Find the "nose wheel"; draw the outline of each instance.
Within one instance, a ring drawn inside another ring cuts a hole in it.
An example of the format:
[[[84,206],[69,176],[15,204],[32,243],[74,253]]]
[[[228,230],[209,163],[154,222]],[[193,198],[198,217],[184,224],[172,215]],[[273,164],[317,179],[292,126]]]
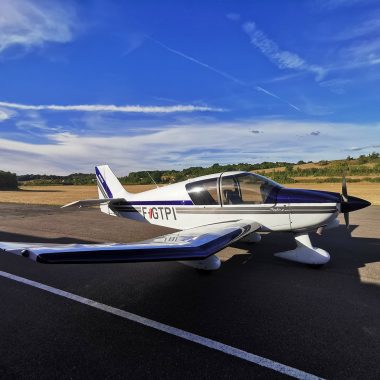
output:
[[[320,248],[314,247],[312,246],[309,235],[308,233],[295,233],[295,238],[297,245],[295,249],[277,253],[275,256],[283,259],[301,263],[309,265],[313,267],[320,267],[330,261],[330,256],[328,252]]]

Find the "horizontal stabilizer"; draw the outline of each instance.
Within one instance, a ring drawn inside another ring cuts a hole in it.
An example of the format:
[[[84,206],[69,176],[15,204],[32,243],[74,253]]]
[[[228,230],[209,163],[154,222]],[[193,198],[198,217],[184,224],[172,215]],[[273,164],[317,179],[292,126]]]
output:
[[[92,199],[75,201],[65,205],[60,208],[73,207],[88,207],[107,203],[109,204],[121,202],[126,200],[123,198],[104,198],[100,199]]]
[[[113,263],[154,261],[179,260],[202,260],[216,253],[232,243],[253,232],[261,227],[257,222],[240,220],[208,225],[178,232],[135,243],[122,244],[118,243],[98,244],[68,244],[64,245],[36,243],[16,243],[0,242],[0,249],[13,254],[20,255],[41,263]]]

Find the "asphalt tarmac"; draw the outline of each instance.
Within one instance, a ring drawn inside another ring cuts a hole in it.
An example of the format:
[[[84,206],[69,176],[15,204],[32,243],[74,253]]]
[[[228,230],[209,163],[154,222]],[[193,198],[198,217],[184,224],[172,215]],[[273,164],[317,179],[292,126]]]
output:
[[[313,244],[328,251],[333,259],[323,268],[318,270],[275,258],[272,253],[293,248],[296,244],[290,234],[265,234],[260,244],[237,244],[217,254],[224,262],[220,270],[209,275],[203,275],[191,268],[175,262],[126,264],[44,265],[6,253],[0,253],[0,270],[59,289],[199,335],[323,378],[346,379],[380,379],[380,206],[374,206],[351,214],[352,238],[343,226],[320,235],[311,235]],[[142,325],[112,314],[0,276],[0,378],[48,379],[57,378],[73,379],[208,378],[287,378],[283,374],[247,361]],[[95,209],[63,210],[56,207],[0,204],[0,241],[57,242],[61,243],[84,242],[132,242],[168,233],[169,229],[107,216]]]

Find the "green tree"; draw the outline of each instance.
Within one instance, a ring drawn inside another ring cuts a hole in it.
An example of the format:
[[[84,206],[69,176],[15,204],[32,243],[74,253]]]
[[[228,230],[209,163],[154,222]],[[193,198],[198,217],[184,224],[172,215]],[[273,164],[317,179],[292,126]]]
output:
[[[10,172],[0,171],[0,190],[17,190],[18,188],[18,183],[17,179],[16,174]]]

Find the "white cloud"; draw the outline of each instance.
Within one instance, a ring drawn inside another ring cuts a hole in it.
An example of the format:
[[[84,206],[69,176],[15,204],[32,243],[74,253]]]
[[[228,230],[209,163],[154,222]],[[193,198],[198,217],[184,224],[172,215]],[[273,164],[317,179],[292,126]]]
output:
[[[243,24],[243,29],[250,38],[251,43],[257,48],[280,69],[287,69],[308,71],[316,75],[316,80],[320,80],[326,75],[326,70],[320,66],[307,63],[305,60],[295,53],[280,49],[276,42],[267,37],[265,33],[257,28],[255,22],[248,22]]]
[[[337,41],[341,41],[364,37],[370,34],[379,34],[380,26],[380,15],[376,13],[376,16],[369,19],[365,19],[365,20],[358,24],[352,25],[348,28],[341,31],[337,33],[333,38]]]
[[[347,47],[343,48],[339,51],[340,58],[339,62],[334,69],[340,70],[341,69],[356,69],[364,67],[372,66],[380,64],[380,38],[374,38],[372,39],[368,39],[357,41],[351,44]]]
[[[329,123],[322,123],[306,121],[276,120],[265,120],[259,121],[248,120],[239,122],[202,122],[160,127],[152,132],[143,131],[140,135],[126,136],[122,135],[112,136],[80,136],[67,132],[49,134],[49,143],[34,144],[6,139],[0,139],[0,146],[5,147],[0,150],[1,170],[10,170],[21,174],[29,172],[34,173],[49,173],[92,172],[94,164],[109,163],[120,176],[130,171],[150,169],[180,168],[201,165],[209,165],[216,162],[225,163],[272,161],[290,161],[341,158],[344,150],[352,146],[354,141],[358,146],[370,146],[377,140],[380,133],[380,125],[374,124],[370,125]],[[336,141],[339,141],[340,151],[336,149]],[[255,135],[252,130],[263,131]],[[319,131],[318,137],[311,134]]]
[[[358,151],[370,149],[376,149],[380,148],[380,145],[370,145],[366,146],[358,147],[352,147],[345,150],[349,151]]]
[[[331,92],[335,93],[340,95],[345,93],[345,87],[353,81],[349,79],[338,78],[340,79],[333,79],[320,82],[319,83],[320,86],[323,87],[330,89]]]
[[[39,113],[32,111],[28,111],[25,116],[27,117],[15,121],[15,125],[18,130],[29,133],[29,134],[41,137],[43,134],[55,132],[62,131],[63,128],[59,126],[52,126],[48,125],[47,121],[40,117]]]
[[[10,113],[0,109],[0,122],[4,121],[10,118],[11,116],[11,114]]]
[[[37,1],[27,0],[0,0],[0,53],[13,46],[20,46],[28,49],[32,47],[41,46],[48,42],[55,42],[62,43],[69,42],[73,37],[73,31],[77,21],[74,10],[66,4],[44,0]]]
[[[0,102],[0,106],[13,109],[24,110],[31,110],[38,111],[42,110],[59,111],[70,111],[93,112],[106,112],[137,113],[164,113],[187,112],[196,112],[198,111],[203,112],[207,111],[220,112],[225,111],[221,108],[215,108],[206,106],[184,105],[162,106],[151,106],[129,105],[120,106],[112,105],[103,105],[99,104],[95,105],[30,105],[6,102]]]

